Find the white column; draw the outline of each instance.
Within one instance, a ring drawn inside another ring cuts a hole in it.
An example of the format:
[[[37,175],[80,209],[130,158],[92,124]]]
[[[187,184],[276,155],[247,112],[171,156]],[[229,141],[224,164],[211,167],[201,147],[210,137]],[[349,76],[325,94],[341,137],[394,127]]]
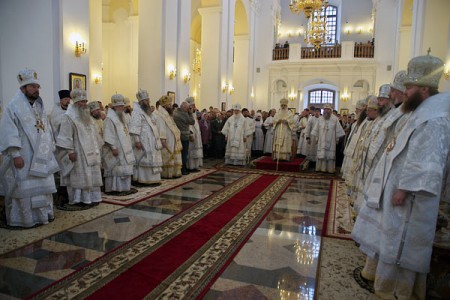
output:
[[[414,0],[413,2],[412,21],[411,32],[415,33],[411,35],[411,58],[416,56],[423,55],[422,51],[423,29],[424,25],[425,5],[424,0]]]
[[[222,9],[219,7],[211,7],[207,8],[200,8],[199,12],[202,18],[202,28],[201,39],[202,43],[201,47],[202,59],[202,70],[201,83],[200,98],[204,107],[208,107],[211,105],[220,108],[220,100],[224,100],[221,91],[221,82],[226,80],[226,78],[222,78],[220,70],[221,70],[220,57],[221,53],[220,49],[221,41],[221,19]]]
[[[178,8],[179,16],[177,19],[178,23],[177,25],[178,35],[177,48],[177,65],[178,73],[177,80],[178,84],[176,93],[177,93],[179,101],[184,101],[188,97],[189,93],[189,89],[190,81],[184,83],[183,77],[183,73],[186,72],[193,76],[191,67],[190,52],[190,38],[191,16],[191,1],[182,0],[178,0]]]
[[[89,20],[90,24],[89,29],[89,72],[90,76],[89,85],[90,94],[89,96],[89,100],[94,101],[101,101],[107,99],[102,99],[102,82],[95,83],[95,76],[102,76],[102,0],[89,0]],[[103,104],[106,105],[107,104],[106,100]]]
[[[164,26],[163,31],[164,37],[163,37],[165,64],[164,68],[165,72],[164,81],[164,93],[168,91],[175,92],[176,100],[177,103],[180,103],[179,99],[180,95],[177,92],[177,88],[180,76],[181,70],[179,70],[177,62],[178,50],[177,45],[179,36],[178,35],[178,24],[179,20],[178,16],[179,12],[178,7],[178,0],[164,0],[163,9],[163,13],[165,17],[163,21]],[[175,68],[177,72],[177,76],[171,80],[169,77],[169,68]]]
[[[163,34],[163,5],[166,0],[153,0],[151,1],[139,1],[139,22],[138,63],[138,87],[148,91],[152,104],[154,104],[154,100],[158,99],[165,92],[163,88],[163,83],[165,76],[165,62],[164,58],[165,46],[165,38]]]
[[[231,83],[234,87],[237,82],[233,82],[233,61],[234,33],[235,11],[235,0],[222,0],[222,4],[221,27],[221,37],[220,58],[221,66],[220,68],[222,80],[226,80],[230,86]],[[224,93],[225,97],[221,98],[226,101],[221,101],[226,103],[226,107],[230,109],[233,103],[241,102],[242,106],[242,99],[235,98],[238,100],[233,101],[233,96],[229,93]]]
[[[243,107],[249,108],[250,104],[250,96],[251,90],[248,89],[248,67],[249,63],[248,59],[249,45],[249,38],[246,34],[245,36],[236,36],[234,39],[234,53],[233,76],[233,84],[235,91],[232,95],[233,98],[236,99],[235,102],[239,102]]]

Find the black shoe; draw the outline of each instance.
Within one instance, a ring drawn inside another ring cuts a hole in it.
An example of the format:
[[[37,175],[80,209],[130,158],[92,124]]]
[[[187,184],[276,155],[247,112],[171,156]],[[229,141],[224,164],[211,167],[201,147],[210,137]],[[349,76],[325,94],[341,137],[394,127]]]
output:
[[[188,169],[189,174],[190,173],[194,173],[199,172],[201,171],[198,169]]]
[[[183,175],[187,175],[190,173],[187,171],[182,171],[181,174]]]

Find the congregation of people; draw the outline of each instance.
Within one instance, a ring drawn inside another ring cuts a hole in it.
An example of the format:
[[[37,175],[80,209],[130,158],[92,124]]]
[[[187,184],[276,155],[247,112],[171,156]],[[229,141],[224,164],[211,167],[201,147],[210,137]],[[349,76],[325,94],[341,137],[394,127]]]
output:
[[[287,99],[280,99],[280,108],[267,111],[247,109],[236,103],[228,112],[213,108],[198,110],[194,98],[189,97],[176,106],[168,96],[162,96],[153,104],[146,90],[138,90],[134,104],[121,94],[114,94],[106,108],[100,101],[89,101],[85,89],[59,90],[59,102],[48,115],[39,94],[40,85],[37,71],[26,69],[18,73],[19,89],[4,111],[0,123],[1,178],[0,191],[5,200],[6,221],[9,226],[31,227],[54,220],[53,205],[54,193],[69,205],[87,208],[98,205],[102,200],[102,194],[122,196],[137,193],[136,187],[153,187],[161,185],[162,179],[178,178],[200,170],[205,158],[224,159],[225,164],[244,166],[257,157],[269,155],[277,162],[290,161],[298,157],[303,158],[302,169],[334,174],[338,166],[348,188],[348,193],[356,222],[351,235],[368,258],[361,275],[374,283],[376,295],[389,300],[393,294],[398,299],[424,298],[425,289],[440,199],[448,201],[448,159],[450,143],[450,97],[448,93],[438,93],[438,85],[443,64],[440,59],[428,55],[411,59],[407,71],[398,72],[392,82],[381,86],[377,95],[371,95],[357,102],[354,114],[339,115],[330,104],[308,107],[298,114],[290,110]]]

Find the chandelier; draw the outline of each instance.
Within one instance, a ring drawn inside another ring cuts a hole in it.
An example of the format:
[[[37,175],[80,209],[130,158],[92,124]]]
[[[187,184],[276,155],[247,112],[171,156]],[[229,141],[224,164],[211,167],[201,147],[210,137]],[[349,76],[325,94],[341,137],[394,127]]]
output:
[[[193,59],[192,68],[194,73],[198,73],[200,76],[201,72],[201,50],[197,48],[195,52],[195,55]]]
[[[298,15],[300,11],[303,11],[307,19],[310,19],[313,14],[314,11],[319,11],[324,7],[326,8],[328,5],[328,0],[290,0],[290,4],[289,7],[292,12]]]
[[[313,45],[316,49],[320,49],[321,45],[325,43],[326,39],[326,21],[325,17],[321,17],[320,11],[317,11],[314,16],[315,17],[311,18],[308,24],[308,28],[305,34],[305,43]]]

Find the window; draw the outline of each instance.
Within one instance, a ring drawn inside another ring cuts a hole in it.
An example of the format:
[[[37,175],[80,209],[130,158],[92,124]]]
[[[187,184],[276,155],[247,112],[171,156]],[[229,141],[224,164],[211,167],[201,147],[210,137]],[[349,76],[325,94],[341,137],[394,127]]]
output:
[[[308,107],[313,106],[317,107],[322,108],[324,104],[331,104],[334,108],[335,91],[326,89],[317,89],[313,90],[310,90],[308,94],[308,101],[309,99]]]
[[[336,36],[337,38],[337,8],[336,6],[329,5],[326,9],[322,8],[320,15],[323,19],[325,15],[326,21],[326,32],[327,30],[326,39],[326,45],[333,45],[337,43]],[[316,14],[316,12],[313,13]]]

